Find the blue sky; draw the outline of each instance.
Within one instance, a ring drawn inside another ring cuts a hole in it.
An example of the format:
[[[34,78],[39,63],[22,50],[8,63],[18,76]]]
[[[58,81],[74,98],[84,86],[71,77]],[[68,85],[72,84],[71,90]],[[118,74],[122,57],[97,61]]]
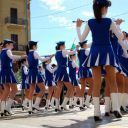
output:
[[[55,51],[56,42],[62,40],[66,41],[66,47],[69,48],[70,48],[74,39],[76,38],[76,43],[75,41],[76,45],[78,41],[75,28],[72,23],[72,20],[76,20],[78,18],[82,18],[83,20],[87,20],[92,17],[93,17],[92,6],[92,0],[32,0],[31,3],[31,32],[32,40],[39,41],[38,48],[39,53],[42,55],[53,54]],[[111,17],[127,12],[127,14],[125,15],[119,16],[115,18],[123,18],[125,21],[121,26],[122,29],[128,31],[128,10],[127,6],[128,4],[128,0],[112,0],[112,6],[109,10],[108,16]],[[65,10],[70,10],[70,9],[82,6],[84,5],[86,6],[70,11],[67,11]],[[63,12],[63,10],[67,12],[54,15],[50,15],[52,13],[59,12]],[[91,37],[89,34],[88,40],[91,42]],[[45,16],[43,15],[48,15],[48,16],[43,17]],[[64,27],[67,26],[69,27]]]

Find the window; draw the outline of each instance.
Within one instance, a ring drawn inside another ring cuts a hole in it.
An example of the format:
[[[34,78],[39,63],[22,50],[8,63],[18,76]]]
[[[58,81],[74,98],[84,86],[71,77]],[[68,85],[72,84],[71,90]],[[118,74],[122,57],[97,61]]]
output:
[[[11,41],[12,39],[15,43],[14,46],[14,50],[18,50],[18,35],[16,34],[11,34]]]
[[[11,23],[16,24],[17,24],[17,23],[18,19],[17,21],[18,17],[17,12],[17,8],[11,8],[10,11]]]

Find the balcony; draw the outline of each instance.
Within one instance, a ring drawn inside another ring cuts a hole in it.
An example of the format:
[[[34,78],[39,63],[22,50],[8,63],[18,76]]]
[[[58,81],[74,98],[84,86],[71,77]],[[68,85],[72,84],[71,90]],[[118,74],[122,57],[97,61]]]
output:
[[[13,51],[26,51],[26,46],[24,45],[19,45],[15,44],[14,47]]]
[[[5,19],[5,23],[7,26],[8,27],[14,27],[21,28],[19,27],[24,28],[25,28],[27,23],[27,20],[20,18],[17,19],[9,17],[6,17]]]
[[[13,51],[14,56],[15,55],[25,55],[26,53],[26,46],[24,45],[16,45],[15,43]]]

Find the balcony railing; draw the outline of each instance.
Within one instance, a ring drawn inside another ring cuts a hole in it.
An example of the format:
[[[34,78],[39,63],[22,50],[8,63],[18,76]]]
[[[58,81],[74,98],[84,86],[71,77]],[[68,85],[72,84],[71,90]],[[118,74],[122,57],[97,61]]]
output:
[[[26,46],[24,45],[19,45],[15,44],[14,47],[14,49],[12,50],[17,51],[26,51]]]
[[[5,20],[5,24],[9,24],[22,25],[26,25],[27,24],[27,20],[20,18],[17,19],[9,17],[6,17]]]

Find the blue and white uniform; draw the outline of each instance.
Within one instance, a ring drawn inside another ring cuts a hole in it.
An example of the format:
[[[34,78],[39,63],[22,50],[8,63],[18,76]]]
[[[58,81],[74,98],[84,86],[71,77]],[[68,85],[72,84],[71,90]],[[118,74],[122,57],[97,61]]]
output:
[[[90,19],[88,22],[82,35],[81,36],[80,28],[77,28],[77,31],[80,42],[83,42],[87,36],[90,30],[91,30],[92,34],[93,41],[91,46],[90,53],[87,59],[84,64],[84,66],[90,67],[101,66],[105,66],[110,65],[116,67],[116,61],[113,50],[111,45],[110,38],[110,31],[111,31],[116,35],[119,40],[119,42],[121,42],[123,38],[123,35],[118,29],[114,22],[109,18],[102,18],[100,23],[95,19]]]
[[[39,61],[39,60],[43,62],[44,61],[48,61],[46,60],[51,59],[49,57],[45,58],[40,57],[36,51],[34,50],[30,50],[28,56],[29,71],[28,75],[29,83],[30,84],[35,84],[44,82],[42,76],[41,78],[41,74],[40,74],[38,69]]]
[[[0,85],[2,88],[3,90],[4,88],[2,82],[1,69],[1,52],[0,54]]]
[[[73,86],[79,86],[76,73],[76,70],[79,68],[75,62],[71,60],[70,59],[68,63],[69,71],[69,75],[71,82]]]
[[[58,67],[55,74],[55,82],[62,81],[66,82],[70,82],[69,75],[67,72],[68,60],[67,54],[68,55],[72,55],[76,53],[76,51],[72,51],[68,52],[67,50],[58,50],[55,55],[55,58],[57,62]]]
[[[40,83],[45,83],[45,77],[44,72],[43,72],[39,70],[39,79]],[[36,91],[34,92],[39,93],[40,92],[40,88],[36,85],[36,90],[35,88]]]
[[[118,50],[118,56],[121,67],[122,71],[124,72],[125,76],[128,76],[128,41],[126,40],[124,40],[121,44],[122,48],[121,46]],[[122,51],[123,51],[123,52],[122,53]]]
[[[111,32],[110,34],[110,38],[112,46],[116,60],[117,65],[116,69],[118,70],[116,71],[123,74],[122,70],[119,59],[119,56],[123,54],[123,51],[121,46],[118,41],[118,38],[115,36],[116,35]],[[120,50],[119,51],[119,49],[120,49]]]
[[[21,89],[29,89],[28,78],[28,69],[26,65],[22,64],[21,70],[22,78],[22,82],[21,86],[22,84]]]
[[[50,64],[46,64],[45,68],[44,66],[45,70],[45,85],[49,87],[54,86],[56,85],[54,81],[54,73],[57,69],[58,68],[54,68],[54,70]]]
[[[6,48],[4,48],[1,53],[1,72],[2,80],[2,84],[10,83],[14,84],[17,83],[15,78],[14,73],[12,69],[12,64],[13,60],[17,60],[22,58],[19,56],[12,55],[12,54],[11,50],[10,50]]]
[[[87,58],[89,54],[89,50],[81,48],[79,51],[78,57],[80,65],[79,68],[78,77],[81,78],[91,78],[92,76],[92,72],[90,68],[83,66],[83,64]]]
[[[44,70],[40,71],[42,77],[45,82],[45,70],[43,69]]]

